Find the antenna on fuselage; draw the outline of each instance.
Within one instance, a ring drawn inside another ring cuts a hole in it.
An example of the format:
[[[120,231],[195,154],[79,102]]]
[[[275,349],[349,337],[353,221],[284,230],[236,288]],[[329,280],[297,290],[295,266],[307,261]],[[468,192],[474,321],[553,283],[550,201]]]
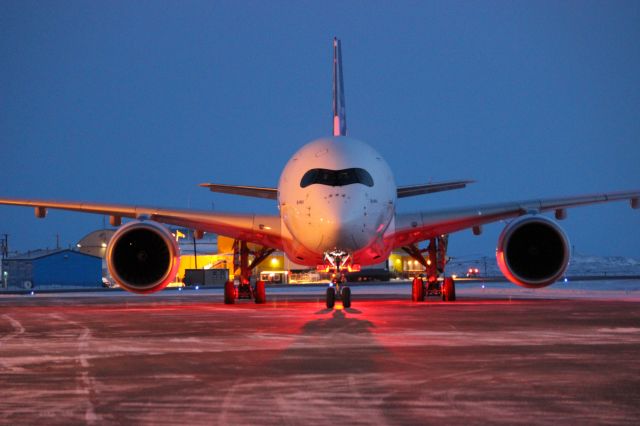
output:
[[[346,136],[347,129],[343,79],[342,65],[341,44],[339,39],[334,37],[333,44],[334,49],[333,64],[333,136]]]

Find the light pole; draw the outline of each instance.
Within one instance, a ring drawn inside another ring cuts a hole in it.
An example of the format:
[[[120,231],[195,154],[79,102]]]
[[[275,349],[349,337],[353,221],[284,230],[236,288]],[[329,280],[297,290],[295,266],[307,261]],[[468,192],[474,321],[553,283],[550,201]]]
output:
[[[5,257],[8,257],[8,237],[9,235],[5,233],[1,242],[0,243],[0,253],[3,261]]]
[[[0,281],[3,288],[7,288],[7,274],[4,272],[3,267],[4,260],[8,255],[8,234],[5,233],[0,243]]]

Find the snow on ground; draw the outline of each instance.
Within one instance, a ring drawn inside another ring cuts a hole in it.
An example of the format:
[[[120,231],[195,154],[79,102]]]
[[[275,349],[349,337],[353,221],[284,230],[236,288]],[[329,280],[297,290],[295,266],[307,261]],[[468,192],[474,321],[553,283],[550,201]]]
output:
[[[531,289],[523,288],[507,282],[493,283],[477,283],[461,284],[457,286],[456,290],[458,297],[483,297],[492,298],[496,297],[523,298],[572,299],[578,298],[608,299],[640,301],[640,280],[635,279],[627,280],[607,280],[558,282],[550,286],[539,289]]]

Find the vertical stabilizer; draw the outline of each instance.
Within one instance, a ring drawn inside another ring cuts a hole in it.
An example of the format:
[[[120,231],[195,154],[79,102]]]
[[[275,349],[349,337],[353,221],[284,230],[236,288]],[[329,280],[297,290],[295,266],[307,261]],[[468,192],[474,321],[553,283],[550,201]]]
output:
[[[346,136],[347,129],[343,79],[341,45],[339,39],[334,38],[333,43],[334,50],[333,65],[333,136]]]

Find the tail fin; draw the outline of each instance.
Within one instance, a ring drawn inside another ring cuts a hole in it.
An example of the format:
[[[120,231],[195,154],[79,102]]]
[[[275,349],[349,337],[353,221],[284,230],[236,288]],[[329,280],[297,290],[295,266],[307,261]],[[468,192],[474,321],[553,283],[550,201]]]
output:
[[[333,136],[346,136],[347,128],[343,80],[341,46],[340,40],[334,37],[333,44],[334,49],[333,68]]]

